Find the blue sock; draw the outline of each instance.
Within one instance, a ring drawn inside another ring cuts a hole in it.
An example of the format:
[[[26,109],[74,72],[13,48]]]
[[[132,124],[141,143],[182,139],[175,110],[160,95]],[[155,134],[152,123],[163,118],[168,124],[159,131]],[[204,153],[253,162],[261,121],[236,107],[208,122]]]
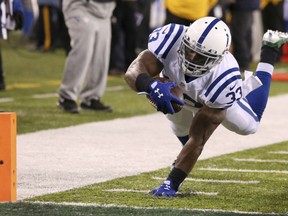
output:
[[[271,81],[271,74],[270,74],[267,72],[262,71],[258,71],[257,70],[256,75],[261,81],[263,85],[246,96],[247,99],[253,111],[257,114],[259,120],[259,122],[262,117],[264,111],[268,100],[269,93]]]
[[[177,137],[184,147],[184,145],[185,145],[189,138],[188,134],[187,136],[183,136],[181,137],[177,136]]]

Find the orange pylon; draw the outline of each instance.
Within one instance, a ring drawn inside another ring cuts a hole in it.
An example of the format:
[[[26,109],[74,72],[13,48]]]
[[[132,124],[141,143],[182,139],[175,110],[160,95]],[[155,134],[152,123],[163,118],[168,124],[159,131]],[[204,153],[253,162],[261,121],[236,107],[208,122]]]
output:
[[[16,142],[17,124],[16,113],[4,112],[0,112],[0,202],[11,202],[16,201],[16,186],[17,188],[16,181]]]

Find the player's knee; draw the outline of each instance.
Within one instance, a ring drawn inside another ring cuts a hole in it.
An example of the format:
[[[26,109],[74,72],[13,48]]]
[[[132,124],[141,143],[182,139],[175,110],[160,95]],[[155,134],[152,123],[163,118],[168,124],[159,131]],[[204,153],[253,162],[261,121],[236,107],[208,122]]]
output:
[[[237,132],[236,133],[240,135],[248,135],[256,133],[257,129],[258,128],[252,127],[251,128],[247,128],[244,130],[240,130]]]
[[[245,125],[248,127],[243,128],[239,128],[239,129],[236,133],[240,135],[248,135],[253,134],[257,132],[258,126],[260,124],[256,123],[254,124]]]
[[[241,124],[232,124],[234,123],[227,121],[225,121],[222,123],[224,127],[225,127],[229,130],[234,132],[240,135],[248,135],[256,133],[259,123],[260,122],[250,121],[248,122],[242,121]]]

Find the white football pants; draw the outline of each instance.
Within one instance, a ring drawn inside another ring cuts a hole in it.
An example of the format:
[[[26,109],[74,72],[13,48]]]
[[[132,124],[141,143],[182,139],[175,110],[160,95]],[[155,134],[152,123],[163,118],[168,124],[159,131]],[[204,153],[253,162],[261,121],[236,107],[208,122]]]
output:
[[[226,116],[222,124],[225,127],[229,130],[241,135],[245,135],[252,134],[256,132],[259,124],[259,121],[257,116],[253,111],[249,105],[245,100],[245,97],[234,104],[234,105],[227,109]],[[190,126],[192,122],[193,118],[199,109],[191,109],[190,107],[186,109],[184,105],[184,108],[179,112],[175,114],[171,115],[170,114],[166,115],[170,123],[172,130],[176,136],[181,137],[188,135],[189,133]]]

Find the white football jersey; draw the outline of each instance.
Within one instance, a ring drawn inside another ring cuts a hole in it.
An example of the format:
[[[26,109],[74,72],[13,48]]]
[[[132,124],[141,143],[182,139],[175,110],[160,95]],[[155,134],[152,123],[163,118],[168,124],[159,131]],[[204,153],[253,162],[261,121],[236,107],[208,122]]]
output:
[[[204,75],[200,77],[196,77],[186,76],[180,69],[178,62],[178,50],[182,39],[188,27],[183,25],[175,24],[169,24],[154,30],[149,36],[148,49],[163,63],[164,67],[162,72],[165,77],[176,83],[182,88],[186,105],[191,107],[200,108],[205,104],[212,108],[227,108],[231,106],[242,97],[242,79],[238,64],[237,62],[231,53],[227,51],[224,56],[223,60]]]

